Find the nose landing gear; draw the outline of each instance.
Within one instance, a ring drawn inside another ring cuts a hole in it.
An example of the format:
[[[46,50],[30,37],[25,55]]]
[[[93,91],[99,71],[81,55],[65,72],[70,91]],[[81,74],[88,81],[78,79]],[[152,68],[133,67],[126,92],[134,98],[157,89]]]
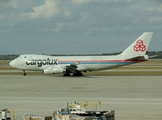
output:
[[[25,76],[26,76],[26,73],[24,69],[22,75]]]

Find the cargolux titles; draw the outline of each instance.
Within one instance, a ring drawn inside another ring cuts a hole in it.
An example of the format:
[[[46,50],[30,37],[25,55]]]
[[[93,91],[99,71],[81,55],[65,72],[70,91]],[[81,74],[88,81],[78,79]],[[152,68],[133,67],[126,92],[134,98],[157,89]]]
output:
[[[41,67],[43,65],[57,65],[58,63],[58,59],[52,59],[46,58],[48,59],[34,59],[28,60],[26,61],[26,65],[38,65],[36,66]]]

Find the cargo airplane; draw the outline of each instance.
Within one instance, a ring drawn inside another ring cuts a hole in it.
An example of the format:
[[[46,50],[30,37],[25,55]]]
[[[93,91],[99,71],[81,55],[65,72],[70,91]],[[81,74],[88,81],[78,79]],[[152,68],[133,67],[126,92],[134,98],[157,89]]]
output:
[[[107,56],[51,56],[45,55],[29,54],[25,54],[21,55],[15,59],[10,62],[9,65],[15,68],[19,69],[23,71],[23,76],[27,75],[25,71],[43,71],[44,74],[54,74],[61,73],[65,75],[63,76],[70,76],[70,74],[73,74],[73,76],[82,76],[84,71],[85,72],[94,71],[111,69],[114,68],[118,67],[132,64],[146,61],[150,58],[149,57],[146,53],[149,44],[153,33],[151,32],[144,32],[141,36],[134,41],[131,45],[120,54],[119,55]]]

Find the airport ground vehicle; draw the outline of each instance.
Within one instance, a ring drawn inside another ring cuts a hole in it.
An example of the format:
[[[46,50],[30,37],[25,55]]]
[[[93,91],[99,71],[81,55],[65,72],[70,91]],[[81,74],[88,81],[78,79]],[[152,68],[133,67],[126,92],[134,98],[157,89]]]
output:
[[[108,111],[102,110],[98,110],[98,106],[101,105],[100,101],[85,101],[80,103],[76,102],[67,103],[67,108],[63,108],[59,109],[53,113],[54,120],[115,120],[115,111],[113,110]]]
[[[65,108],[61,108],[54,111],[53,116],[44,116],[36,115],[32,114],[26,115],[23,116],[23,120],[115,120],[115,111],[113,110],[108,111],[106,110],[99,110],[98,108],[101,104],[101,102],[99,101],[93,100],[89,100],[87,101],[77,102],[73,102],[67,103],[67,107]],[[0,120],[15,120],[14,114],[14,110],[8,109],[3,109],[1,110],[0,111]]]
[[[14,113],[14,109],[9,109],[5,108],[7,109],[0,109],[0,120],[15,120]]]

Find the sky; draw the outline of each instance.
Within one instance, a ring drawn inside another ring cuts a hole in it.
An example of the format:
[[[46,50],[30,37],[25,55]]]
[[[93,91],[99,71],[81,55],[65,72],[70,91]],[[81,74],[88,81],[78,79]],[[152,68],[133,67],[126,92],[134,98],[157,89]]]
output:
[[[120,52],[124,50],[136,39],[144,32],[154,32],[152,39],[148,48],[148,51],[162,51],[162,0],[0,0],[0,54],[25,54],[30,53],[39,54],[96,54],[109,53]]]

